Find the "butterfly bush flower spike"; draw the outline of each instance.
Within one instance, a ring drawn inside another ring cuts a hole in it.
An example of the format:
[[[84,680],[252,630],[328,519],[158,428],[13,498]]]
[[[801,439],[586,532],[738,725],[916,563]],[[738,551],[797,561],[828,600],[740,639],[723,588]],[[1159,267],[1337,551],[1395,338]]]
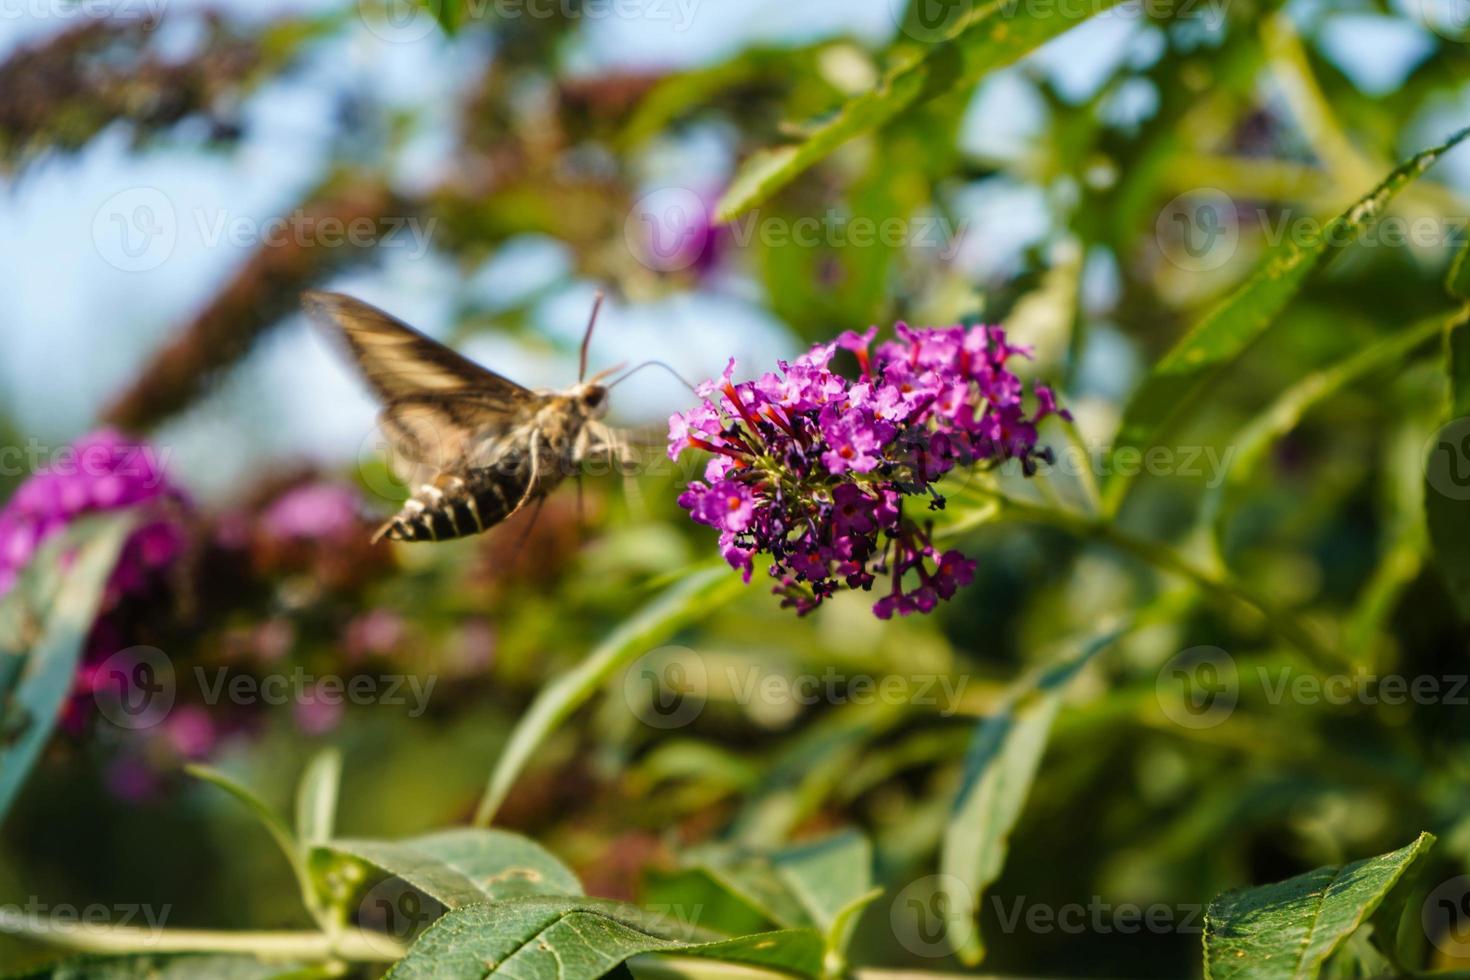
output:
[[[930,611],[973,579],[976,563],[958,551],[937,549],[928,526],[912,514],[944,507],[945,500],[934,484],[955,467],[1018,461],[1028,476],[1049,453],[1036,447],[1038,422],[1051,413],[1069,418],[1047,386],[1033,385],[1028,414],[1024,385],[1007,366],[1013,356],[1029,356],[1029,350],[1008,343],[1001,328],[980,326],[915,329],[899,322],[893,339],[872,348],[878,331],[849,332],[754,380],[735,383],[733,359],[718,378],[697,386],[700,404],[670,418],[668,450],[672,459],[694,449],[711,454],[702,479],[691,482],[678,500],[695,521],[718,529],[721,555],[749,581],[757,553],[768,555],[782,604],[804,615],[840,589],[876,590],[873,612],[880,618]],[[852,353],[859,377],[847,378],[829,367],[838,349]]]

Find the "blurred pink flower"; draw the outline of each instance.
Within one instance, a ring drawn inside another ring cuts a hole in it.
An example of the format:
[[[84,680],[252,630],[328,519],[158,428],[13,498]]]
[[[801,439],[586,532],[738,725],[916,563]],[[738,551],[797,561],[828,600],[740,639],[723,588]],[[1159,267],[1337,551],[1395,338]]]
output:
[[[267,531],[279,537],[309,540],[338,537],[356,533],[360,527],[358,515],[358,495],[349,486],[333,483],[312,483],[286,492],[271,505],[263,517]]]
[[[322,700],[314,690],[302,692],[301,698],[294,704],[293,713],[297,727],[304,734],[311,736],[324,734],[335,729],[340,723],[345,709],[340,699],[329,702]]]
[[[395,652],[402,645],[406,631],[402,617],[395,611],[379,608],[370,611],[353,619],[346,627],[345,644],[349,658],[358,659],[374,655],[385,655]]]
[[[207,709],[198,705],[186,705],[177,708],[171,713],[165,725],[165,733],[169,743],[180,756],[190,760],[199,760],[209,756],[217,743],[219,733]]]
[[[51,465],[27,479],[0,513],[0,595],[9,590],[26,564],[46,540],[80,517],[164,498],[184,504],[186,497],[166,479],[158,454],[146,443],[131,441],[115,430],[103,430],[83,437],[54,459]],[[109,603],[146,588],[156,571],[170,564],[184,549],[184,531],[175,519],[161,518],[139,528],[126,545],[108,588]]]

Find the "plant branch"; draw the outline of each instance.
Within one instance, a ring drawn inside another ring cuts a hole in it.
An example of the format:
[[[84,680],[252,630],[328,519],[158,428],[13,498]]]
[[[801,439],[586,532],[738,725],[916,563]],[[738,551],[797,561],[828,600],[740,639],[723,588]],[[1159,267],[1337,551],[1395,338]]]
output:
[[[116,926],[99,926],[78,922],[64,922],[16,914],[0,914],[0,932],[21,936],[80,951],[108,953],[167,953],[190,952],[245,953],[267,958],[324,960],[338,958],[361,962],[395,962],[407,952],[390,936],[351,929],[334,936],[312,931],[239,931],[177,930]]]

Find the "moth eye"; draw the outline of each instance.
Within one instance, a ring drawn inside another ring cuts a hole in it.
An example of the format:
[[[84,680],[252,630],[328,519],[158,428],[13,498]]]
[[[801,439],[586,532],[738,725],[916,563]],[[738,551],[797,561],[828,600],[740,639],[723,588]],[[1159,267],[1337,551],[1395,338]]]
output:
[[[584,404],[591,408],[597,408],[604,402],[606,395],[606,390],[600,387],[588,390],[583,396]]]

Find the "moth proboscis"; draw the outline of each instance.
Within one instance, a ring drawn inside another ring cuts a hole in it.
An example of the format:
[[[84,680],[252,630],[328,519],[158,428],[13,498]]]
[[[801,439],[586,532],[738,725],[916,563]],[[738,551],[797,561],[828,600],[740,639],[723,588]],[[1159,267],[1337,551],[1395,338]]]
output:
[[[586,378],[588,345],[602,297],[599,292],[581,347],[581,371],[578,383],[562,391],[528,389],[470,360],[374,306],[340,293],[311,291],[302,297],[309,317],[340,340],[383,407],[380,422],[397,457],[409,464],[411,494],[398,513],[380,528],[372,540],[438,541],[486,532],[530,504],[540,502],[590,456],[604,452],[610,459],[622,452],[614,431],[600,420],[606,413],[610,386],[601,383],[616,367]]]

